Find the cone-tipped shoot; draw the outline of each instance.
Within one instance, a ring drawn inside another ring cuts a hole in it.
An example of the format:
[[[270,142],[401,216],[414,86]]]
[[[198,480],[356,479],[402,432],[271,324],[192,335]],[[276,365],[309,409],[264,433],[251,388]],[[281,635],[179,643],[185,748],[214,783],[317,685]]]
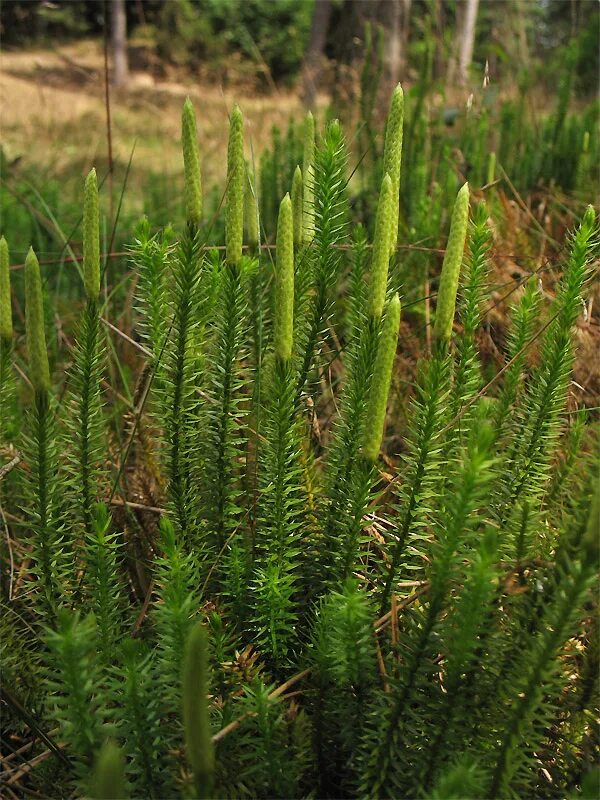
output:
[[[83,267],[84,287],[88,299],[97,299],[100,292],[100,257],[98,189],[96,171],[93,167],[85,178],[84,193],[83,224]]]
[[[403,91],[399,83],[393,91],[386,127],[386,132],[384,150],[384,173],[389,174],[392,182],[393,197],[392,212],[392,232],[390,238],[390,253],[394,252],[397,242],[399,215],[399,200],[401,165],[403,136],[404,106],[404,100]]]
[[[32,248],[30,248],[25,261],[25,300],[26,334],[30,371],[30,379],[35,391],[46,391],[50,389],[50,382],[44,323],[43,296],[41,278],[38,260]]]
[[[451,337],[458,286],[468,224],[469,208],[469,186],[466,182],[458,192],[453,211],[448,240],[441,275],[438,293],[434,333],[436,340],[447,343]]]
[[[396,293],[388,305],[377,350],[369,399],[365,418],[366,422],[363,440],[362,454],[367,461],[375,462],[378,456],[384,431],[386,408],[398,338],[401,308],[399,297]]]
[[[0,239],[0,337],[6,339],[11,339],[13,331],[12,326],[11,295],[10,288],[9,255],[9,250],[6,240],[3,235]]]
[[[236,104],[231,115],[228,148],[227,171],[226,216],[226,259],[229,264],[238,264],[242,256],[243,234],[244,188],[244,180],[246,171],[243,148],[243,116],[240,108]]]
[[[389,259],[390,255],[390,240],[393,235],[394,218],[393,213],[393,185],[390,177],[386,172],[382,183],[377,210],[373,247],[371,271],[371,284],[369,309],[371,317],[376,320],[380,319],[383,312],[387,287]]]
[[[196,226],[200,224],[202,216],[202,194],[200,160],[195,111],[189,96],[184,103],[182,114],[182,145],[184,164],[184,192],[187,222]]]
[[[293,177],[291,194],[293,225],[294,248],[297,250],[302,246],[304,232],[303,227],[303,183],[302,172],[299,166],[297,166],[294,173]]]
[[[314,169],[315,137],[315,120],[310,110],[306,116],[304,126],[303,159],[302,169],[303,183],[303,217],[304,231],[303,240],[307,243],[313,239],[314,235]]]
[[[115,743],[109,740],[105,743],[100,752],[97,759],[93,778],[91,796],[94,800],[120,800],[127,797],[124,758],[120,749]]]
[[[254,251],[258,247],[259,241],[259,213],[255,182],[247,166],[246,168],[245,199],[244,218],[244,222],[246,230],[246,242],[250,250]]]
[[[210,725],[208,702],[208,635],[204,623],[198,622],[191,630],[186,643],[183,670],[183,716],[187,758],[192,769],[197,799],[210,798],[212,791],[215,761]]]
[[[276,251],[276,274],[275,297],[274,334],[275,354],[281,361],[286,362],[290,359],[292,353],[293,335],[294,277],[294,260],[292,206],[290,195],[286,194],[280,205],[277,230]]]
[[[493,150],[489,155],[488,159],[487,170],[486,184],[489,185],[495,182],[496,165],[496,154]]]

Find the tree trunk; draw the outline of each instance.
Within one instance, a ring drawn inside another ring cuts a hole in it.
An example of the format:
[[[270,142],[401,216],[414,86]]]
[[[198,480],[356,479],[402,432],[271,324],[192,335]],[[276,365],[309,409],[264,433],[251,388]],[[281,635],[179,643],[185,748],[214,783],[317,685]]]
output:
[[[321,72],[327,33],[331,12],[331,0],[315,0],[308,46],[305,55],[302,69],[303,99],[306,106],[310,108],[314,106]]]
[[[124,0],[112,0],[111,7],[111,29],[113,57],[113,65],[114,69],[113,78],[114,87],[121,88],[126,86],[128,82],[129,71],[128,66],[127,43],[126,20],[125,4]]]
[[[476,28],[476,24],[479,0],[467,0],[462,29],[460,42],[459,63],[458,75],[460,84],[463,86],[467,84],[469,70],[472,60]]]

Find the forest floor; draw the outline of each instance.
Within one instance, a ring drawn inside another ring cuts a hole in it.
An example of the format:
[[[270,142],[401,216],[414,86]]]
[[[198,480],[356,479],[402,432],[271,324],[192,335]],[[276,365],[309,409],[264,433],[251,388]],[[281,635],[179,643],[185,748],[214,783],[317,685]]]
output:
[[[8,163],[21,159],[29,164],[50,165],[54,174],[70,173],[75,163],[83,176],[93,163],[102,167],[108,160],[108,147],[103,50],[100,42],[87,40],[54,48],[19,51],[6,50],[0,54],[0,102],[2,106],[2,143]],[[113,163],[126,165],[135,144],[132,174],[135,182],[136,164],[144,171],[160,170],[164,174],[181,174],[180,122],[183,99],[189,95],[196,106],[203,161],[203,174],[207,185],[222,181],[226,171],[224,158],[228,113],[236,101],[243,105],[248,143],[254,151],[261,152],[274,124],[285,127],[290,116],[301,113],[301,104],[295,92],[281,90],[265,95],[204,83],[180,82],[171,77],[158,79],[150,71],[133,70],[126,91],[110,90],[111,129]]]

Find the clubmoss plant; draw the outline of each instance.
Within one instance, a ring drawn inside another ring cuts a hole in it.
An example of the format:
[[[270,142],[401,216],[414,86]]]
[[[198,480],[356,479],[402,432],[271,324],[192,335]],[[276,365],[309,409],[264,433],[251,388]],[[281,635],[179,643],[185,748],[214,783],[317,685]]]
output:
[[[88,300],[97,300],[100,292],[100,256],[99,223],[98,190],[96,171],[93,167],[85,178],[84,191],[83,222],[83,273],[85,290]]]
[[[294,297],[293,231],[291,200],[287,194],[280,204],[277,241],[276,306],[274,325],[274,359],[268,391],[269,397],[265,415],[266,439],[263,449],[263,500],[259,511],[261,531],[256,540],[254,591],[254,627],[276,665],[284,664],[296,638],[294,620],[298,619],[297,575],[300,552],[300,541],[303,510],[302,463],[300,457],[300,442],[294,395],[295,377],[292,360]]]
[[[5,340],[12,340],[13,333],[10,282],[9,261],[9,250],[7,242],[3,235],[0,239],[0,339]]]
[[[182,143],[184,166],[184,186],[186,217],[188,223],[198,227],[202,220],[203,204],[201,178],[200,160],[195,110],[189,96],[184,103],[182,114]]]
[[[244,124],[241,109],[236,105],[231,112],[228,149],[227,166],[226,217],[226,259],[228,264],[237,265],[241,259],[243,240],[244,184],[246,171],[244,156],[244,142],[243,138]]]
[[[27,348],[29,363],[29,376],[35,393],[47,393],[50,389],[50,379],[46,340],[42,285],[39,264],[38,260],[32,248],[30,248],[25,261],[25,309]]]
[[[303,181],[301,169],[297,165],[293,178],[291,193],[292,212],[294,236],[294,247],[296,252],[299,250],[303,242],[304,233],[303,210]]]
[[[400,321],[400,301],[399,296],[395,295],[388,305],[378,345],[377,355],[374,366],[366,417],[367,422],[363,436],[362,451],[363,457],[372,462],[377,460],[383,436],[387,402],[397,344]]]
[[[208,703],[208,635],[205,625],[199,621],[191,631],[187,641],[183,669],[183,715],[186,744],[186,755],[192,770],[194,783],[194,797],[201,800],[212,797],[212,790],[214,778],[214,754],[211,734]]]
[[[199,383],[196,337],[201,306],[201,281],[205,266],[198,227],[194,219],[188,217],[186,226],[174,252],[168,292],[166,297],[171,317],[168,337],[164,346],[164,403],[167,450],[168,499],[180,534],[191,539],[198,538],[198,512],[192,494],[192,478],[198,471],[197,447],[192,431],[197,417],[195,388]],[[193,193],[194,173],[191,169],[187,177],[189,194]],[[189,111],[182,123],[182,129],[190,132]],[[188,211],[194,213],[193,205]],[[182,138],[188,138],[187,131]]]
[[[304,123],[303,158],[302,168],[303,184],[303,204],[304,240],[307,244],[312,241],[314,235],[315,225],[315,202],[314,204],[315,182],[314,164],[315,158],[315,121],[312,112],[308,111]]]
[[[38,613],[44,619],[53,619],[56,610],[68,595],[68,576],[72,574],[63,542],[60,508],[63,499],[58,493],[62,487],[57,479],[58,463],[55,415],[50,394],[50,378],[45,336],[42,285],[39,264],[34,252],[30,248],[25,263],[25,310],[27,347],[29,358],[29,372],[34,394],[24,449],[30,464],[30,469],[25,482],[25,498],[30,517],[31,541],[34,558],[34,572],[38,581],[38,589],[43,599],[38,606]]]
[[[40,264],[30,251],[24,271],[29,381],[18,388],[28,408],[21,426],[25,435],[0,453],[0,481],[8,557],[0,623],[8,745],[23,741],[11,761],[26,791],[70,797],[455,797],[567,797],[583,794],[595,756],[598,654],[592,587],[598,575],[597,412],[579,413],[571,389],[576,340],[591,336],[587,324],[574,336],[597,246],[597,220],[588,210],[553,269],[563,271],[543,324],[535,321],[544,301],[535,274],[516,303],[505,343],[495,325],[481,334],[490,299],[491,231],[501,246],[506,214],[521,214],[502,199],[476,207],[468,229],[468,188],[457,191],[457,153],[469,156],[473,181],[482,181],[495,110],[457,120],[452,131],[428,111],[432,38],[427,33],[421,76],[409,119],[410,171],[402,181],[402,214],[396,223],[394,178],[385,163],[399,167],[400,92],[393,95],[384,155],[374,127],[364,133],[373,148],[348,192],[347,157],[341,125],[332,121],[309,155],[300,186],[303,133],[293,122],[261,159],[261,175],[247,176],[240,113],[232,113],[225,254],[220,226],[204,235],[193,115],[186,102],[183,131],[187,188],[185,217],[158,234],[151,219],[136,228],[132,275],[106,281],[107,307],[101,294],[97,186],[92,173],[84,186],[84,305],[74,337],[64,316],[65,346],[47,358]],[[518,158],[499,141],[525,185],[554,176],[563,155],[593,123],[565,113],[549,166],[522,114],[521,97],[512,118]],[[113,327],[119,384],[102,370],[102,323],[122,300],[125,304]],[[452,204],[456,204],[442,271],[433,342],[427,326],[438,264],[430,255],[443,241]],[[7,319],[7,253],[0,243],[2,314]],[[24,363],[20,314],[14,314],[15,368]],[[390,261],[390,241],[398,232],[411,247]],[[490,335],[506,360],[500,375],[486,345]],[[538,141],[552,143],[554,121],[541,118]],[[314,191],[314,226],[307,237],[307,186]],[[128,280],[136,281],[139,304],[130,314]],[[363,87],[365,108],[373,110],[377,87]],[[529,235],[525,229],[516,238],[528,258]],[[107,464],[118,465],[118,480],[105,481]],[[243,202],[248,252],[242,253]],[[404,316],[399,359],[400,294]],[[365,67],[365,75],[377,76],[380,63]],[[597,151],[597,137],[590,135],[590,159]],[[22,492],[5,491],[7,476]],[[255,190],[261,185],[260,227]],[[31,754],[26,772],[16,761]]]
[[[335,288],[340,276],[342,254],[338,246],[345,244],[348,234],[348,202],[346,181],[347,155],[344,135],[339,121],[335,120],[330,123],[316,152],[312,175],[314,183],[314,233],[306,238],[306,243],[310,242],[311,295],[305,323],[297,332],[296,342],[300,363],[297,391],[298,397],[302,395],[312,369],[318,363],[323,341],[323,332],[334,309]],[[303,170],[305,197],[306,204],[306,188],[310,183],[310,171]],[[305,220],[308,213],[305,203]]]
[[[336,543],[342,552],[341,579],[345,580],[350,577],[358,566],[359,550],[365,524],[364,520],[368,506],[372,499],[376,473],[374,467],[378,457],[383,437],[387,404],[398,338],[400,319],[400,298],[395,294],[387,307],[377,346],[377,353],[373,364],[363,428],[360,455],[352,462],[350,475],[343,478],[347,494],[346,501],[350,510],[340,507],[339,500],[336,512],[339,516],[336,532],[342,539]]]
[[[394,90],[392,96],[389,113],[387,118],[383,164],[384,173],[390,176],[391,182],[392,196],[389,247],[390,254],[396,250],[398,235],[400,183],[404,117],[404,97],[402,88],[399,83]]]
[[[468,223],[469,203],[468,185],[466,183],[459,192],[455,202],[446,252],[442,268],[434,333],[436,341],[432,358],[423,365],[417,378],[417,390],[413,405],[412,423],[407,440],[407,478],[399,493],[402,499],[399,508],[398,525],[385,568],[387,576],[384,580],[381,609],[383,614],[389,603],[397,573],[410,540],[413,558],[420,549],[422,541],[419,529],[426,526],[430,508],[422,499],[442,490],[443,476],[444,441],[442,437],[448,417],[447,400],[450,394],[451,358],[449,347]],[[413,574],[418,565],[406,563],[405,567]]]
[[[83,235],[84,239],[83,279],[87,300],[81,316],[75,342],[70,392],[70,413],[67,422],[68,433],[65,444],[69,457],[69,469],[72,477],[71,501],[86,535],[93,535],[93,523],[94,507],[102,493],[104,446],[104,424],[100,389],[104,352],[100,322],[99,294],[100,285],[98,189],[95,170],[91,170],[86,179],[84,189]]]
[[[489,153],[487,166],[486,183],[488,186],[493,184],[495,180],[496,172],[496,153],[493,151]]]
[[[542,357],[529,385],[521,406],[516,413],[516,426],[514,446],[510,461],[498,488],[505,495],[499,506],[499,513],[504,522],[508,519],[516,505],[524,499],[531,500],[537,505],[540,493],[544,490],[552,457],[559,437],[574,358],[573,327],[580,312],[582,291],[589,272],[589,267],[598,231],[594,209],[590,206],[586,211],[579,227],[571,236],[569,257],[554,305],[554,315],[543,338],[541,346]]]
[[[90,796],[95,800],[113,800],[127,798],[129,794],[126,787],[125,770],[125,761],[121,750],[113,741],[109,740],[102,747],[95,764]]]
[[[379,320],[382,315],[387,288],[388,268],[390,255],[390,242],[393,236],[395,220],[394,211],[394,196],[393,181],[387,172],[382,182],[376,218],[371,271],[371,284],[369,314],[375,320]]]
[[[255,179],[247,166],[246,171],[244,219],[244,224],[246,232],[246,240],[250,253],[254,254],[259,244],[259,233],[260,229],[259,220],[259,208],[256,184]]]
[[[9,442],[13,434],[14,419],[16,415],[15,402],[16,386],[13,371],[13,333],[8,245],[5,238],[1,236],[0,241],[0,449]]]
[[[277,234],[275,302],[274,331],[275,355],[283,363],[288,363],[292,354],[293,326],[294,272],[294,253],[293,246],[295,230],[293,226],[293,207],[289,194],[286,194],[280,206]]]
[[[90,773],[97,752],[104,740],[101,708],[103,699],[97,691],[96,681],[99,675],[99,665],[95,658],[95,621],[92,613],[83,618],[78,613],[62,608],[57,616],[56,628],[48,631],[46,637],[51,668],[49,675],[52,692],[48,712],[60,725],[63,738],[69,744],[72,760],[72,768],[79,791],[87,791]]]
[[[456,299],[467,230],[469,211],[469,189],[468,184],[464,184],[457,196],[452,215],[450,230],[443,263],[438,294],[434,331],[434,335],[437,340],[443,342],[449,342],[452,332]]]

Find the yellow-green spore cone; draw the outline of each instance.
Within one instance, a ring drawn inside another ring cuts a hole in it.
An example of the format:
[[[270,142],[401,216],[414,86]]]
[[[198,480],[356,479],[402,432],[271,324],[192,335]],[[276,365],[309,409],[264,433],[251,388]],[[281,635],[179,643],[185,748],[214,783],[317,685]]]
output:
[[[259,210],[255,183],[247,167],[246,170],[245,197],[244,219],[244,223],[246,231],[246,242],[249,248],[253,251],[257,249],[259,242]]]
[[[390,253],[390,239],[393,235],[394,218],[393,213],[393,184],[389,175],[385,174],[382,183],[377,210],[374,237],[370,280],[371,284],[370,290],[369,311],[371,317],[376,320],[380,319],[383,312],[387,287],[388,272]]]
[[[84,286],[86,294],[89,299],[97,299],[100,292],[100,257],[98,189],[96,171],[93,167],[85,178],[84,193],[83,224],[83,268]]]
[[[467,231],[469,211],[469,186],[466,182],[458,192],[453,211],[449,235],[443,264],[438,292],[434,330],[434,336],[437,341],[447,342],[451,339],[457,293]]]
[[[41,278],[38,260],[32,248],[30,248],[25,261],[25,301],[26,335],[29,364],[29,374],[32,385],[36,391],[45,391],[50,389],[50,382],[44,323],[43,296]]]
[[[201,223],[203,208],[201,178],[200,159],[195,112],[191,101],[188,96],[184,104],[182,114],[182,145],[184,164],[184,193],[187,222],[198,227]]]
[[[492,184],[495,180],[496,166],[496,153],[493,151],[489,153],[488,159],[486,184],[488,185]]]
[[[395,250],[397,243],[399,216],[399,199],[404,117],[404,100],[403,91],[399,83],[393,92],[387,120],[384,150],[384,173],[389,174],[392,182],[393,195],[392,224],[392,234],[390,238],[390,253]]]
[[[276,248],[276,274],[275,297],[274,334],[275,351],[276,357],[285,363],[291,358],[293,341],[294,272],[293,226],[292,215],[292,203],[288,193],[280,203],[277,231]]]
[[[314,237],[315,224],[314,213],[314,165],[315,143],[315,120],[310,110],[306,116],[304,126],[303,157],[302,171],[303,181],[303,216],[304,232],[303,241],[308,244]]]
[[[366,415],[365,429],[363,439],[362,455],[367,461],[375,462],[378,456],[384,431],[387,402],[398,338],[401,308],[399,296],[395,295],[388,305],[378,346]]]
[[[208,699],[208,633],[203,623],[198,622],[191,630],[186,643],[183,668],[183,717],[187,758],[193,773],[196,792],[194,796],[198,798],[206,798],[211,796],[215,763],[209,716]]]
[[[129,796],[126,789],[125,764],[123,755],[119,747],[113,741],[107,741],[100,751],[96,764],[92,781],[91,797],[95,800],[120,800]]]
[[[245,163],[243,149],[243,116],[240,108],[236,105],[231,113],[228,149],[227,175],[226,210],[226,258],[228,263],[233,265],[238,264],[242,255],[243,231],[244,191]]]
[[[10,280],[9,261],[9,252],[8,245],[4,236],[0,237],[0,337],[6,339],[11,339],[13,333],[12,320]]]
[[[293,176],[291,196],[293,224],[294,247],[297,251],[302,245],[304,233],[303,226],[303,183],[302,172],[299,166],[297,166]]]

